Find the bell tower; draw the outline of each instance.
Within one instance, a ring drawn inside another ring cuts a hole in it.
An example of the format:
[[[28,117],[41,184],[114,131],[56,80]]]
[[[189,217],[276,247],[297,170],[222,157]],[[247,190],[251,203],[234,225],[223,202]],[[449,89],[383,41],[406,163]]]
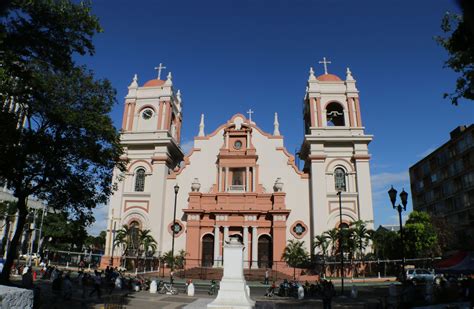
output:
[[[328,72],[327,67],[328,62],[325,58],[321,62],[324,66],[324,73],[316,78],[313,68],[310,69],[303,105],[303,116],[305,127],[305,134],[299,157],[305,162],[304,170],[310,174],[310,203],[312,226],[312,239],[325,231],[339,226],[340,222],[339,213],[339,194],[341,195],[342,213],[342,223],[348,225],[352,222],[359,220],[367,221],[370,228],[373,223],[373,214],[368,145],[374,136],[365,134],[362,122],[359,100],[359,93],[356,87],[356,82],[352,75],[351,71],[347,68],[345,81],[337,76]]]
[[[180,90],[174,90],[171,71],[167,75],[166,80],[160,80],[161,71],[164,67],[160,64],[158,71],[158,78],[148,81],[139,87],[137,74],[129,86],[125,102],[120,140],[124,150],[124,159],[128,160],[127,171],[121,175],[122,179],[110,200],[107,241],[105,256],[117,256],[119,252],[114,252],[112,241],[114,231],[125,225],[151,230],[151,234],[158,243],[158,250],[161,250],[164,229],[160,228],[164,223],[166,198],[173,195],[167,185],[167,177],[178,167],[184,156],[180,146],[182,119],[182,102]],[[115,169],[114,176],[118,176],[119,171]]]

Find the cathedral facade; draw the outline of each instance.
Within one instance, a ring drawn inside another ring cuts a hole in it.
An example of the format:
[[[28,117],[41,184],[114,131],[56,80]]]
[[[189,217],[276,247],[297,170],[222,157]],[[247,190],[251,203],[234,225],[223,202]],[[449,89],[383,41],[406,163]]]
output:
[[[342,210],[342,225],[363,219],[371,228],[373,217],[368,146],[373,136],[364,134],[356,82],[348,68],[344,81],[335,75],[326,73],[316,78],[311,68],[304,97],[302,120],[306,126],[299,158],[305,162],[302,171],[295,164],[295,159],[286,149],[279,131],[278,115],[274,114],[274,129],[271,133],[263,131],[255,122],[241,114],[235,115],[206,134],[203,114],[193,148],[185,155],[181,149],[182,103],[180,91],[175,91],[170,73],[165,80],[153,79],[140,86],[135,75],[125,99],[121,139],[128,164],[126,173],[114,172],[122,179],[110,200],[105,254],[103,261],[115,260],[121,256],[120,249],[112,245],[115,231],[124,225],[139,229],[149,229],[158,245],[157,251],[162,254],[174,247],[175,253],[181,249],[187,252],[186,267],[221,267],[223,259],[223,244],[231,237],[238,237],[244,245],[245,268],[272,267],[275,261],[281,261],[283,252],[289,240],[303,241],[309,253],[313,237],[340,225],[340,205]]]

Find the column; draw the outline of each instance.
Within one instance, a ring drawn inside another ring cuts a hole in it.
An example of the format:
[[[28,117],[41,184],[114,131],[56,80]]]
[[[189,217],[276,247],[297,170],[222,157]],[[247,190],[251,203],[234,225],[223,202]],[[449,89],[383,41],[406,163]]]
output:
[[[245,191],[248,192],[251,190],[250,185],[249,187],[250,183],[250,177],[249,168],[247,165],[246,169],[246,173],[245,174],[246,178],[246,182],[245,185],[246,183]]]
[[[221,266],[223,266],[223,260],[225,259],[224,252],[224,246],[228,241],[229,243],[229,226],[223,226],[223,236],[222,249],[222,253]]]
[[[224,242],[229,242],[229,226],[225,226],[223,227],[224,229]]]
[[[249,264],[248,259],[249,261],[248,250],[249,241],[248,236],[248,226],[243,226],[243,241],[244,249],[243,253],[244,259],[244,268],[248,268],[249,266]]]
[[[214,232],[214,267],[217,267],[221,265],[219,265],[220,259],[219,257],[220,253],[220,235],[219,226],[217,225],[215,225]]]
[[[252,192],[255,192],[257,189],[257,185],[256,180],[257,182],[256,175],[256,168],[254,165],[252,168]]]
[[[225,185],[224,189],[226,189],[223,191],[227,192],[229,189],[229,167],[225,167]]]
[[[254,269],[257,269],[258,267],[258,241],[257,226],[252,226],[252,266],[250,266]]]

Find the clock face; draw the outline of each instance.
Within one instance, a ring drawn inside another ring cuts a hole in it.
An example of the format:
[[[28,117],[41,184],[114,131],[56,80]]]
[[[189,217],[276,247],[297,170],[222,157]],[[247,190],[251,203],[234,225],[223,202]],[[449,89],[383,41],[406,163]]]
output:
[[[146,120],[150,119],[153,115],[153,110],[149,109],[147,109],[143,111],[142,114],[142,118]]]
[[[240,140],[236,140],[238,141],[235,141],[234,145],[234,149],[238,150],[242,148],[242,142]]]

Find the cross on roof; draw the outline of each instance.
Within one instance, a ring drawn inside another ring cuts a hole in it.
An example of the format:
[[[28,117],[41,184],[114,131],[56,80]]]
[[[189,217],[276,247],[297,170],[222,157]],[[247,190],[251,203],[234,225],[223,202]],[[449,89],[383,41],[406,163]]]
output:
[[[251,123],[252,119],[252,114],[255,112],[250,109],[245,113],[249,114],[249,120]]]
[[[153,68],[158,71],[158,75],[157,79],[160,80],[161,74],[162,69],[166,69],[166,67],[161,64],[163,63],[161,63],[158,65],[160,66]]]
[[[331,64],[331,61],[327,61],[325,56],[324,58],[323,56],[323,61],[319,61],[319,64],[323,64],[324,68],[325,75],[326,74],[328,74],[327,68],[327,64]]]

